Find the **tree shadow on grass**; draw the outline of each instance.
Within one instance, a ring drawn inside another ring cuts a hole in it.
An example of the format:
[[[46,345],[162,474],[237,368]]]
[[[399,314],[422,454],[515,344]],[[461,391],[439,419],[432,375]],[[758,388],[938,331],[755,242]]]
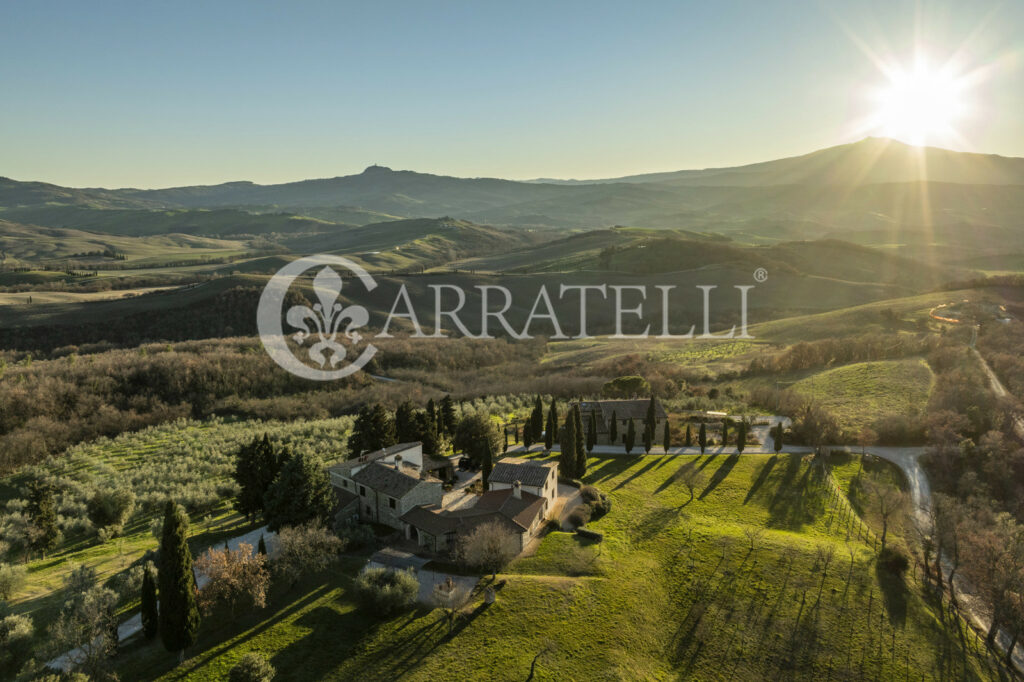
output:
[[[762,467],[745,498],[743,504],[747,504],[754,496],[768,478],[778,461],[778,456],[776,455],[770,458]]]
[[[790,454],[787,460],[786,467],[774,485],[775,492],[768,504],[769,517],[767,525],[771,528],[777,528],[799,532],[806,524],[812,523],[824,510],[824,499],[823,492],[824,470],[818,466],[808,466],[801,475],[797,478],[802,462],[801,456]]]
[[[598,459],[598,463],[590,468],[584,479],[588,482],[595,484],[618,476],[630,468],[642,462],[641,456],[630,456],[607,456],[603,457],[595,456],[590,457],[593,459]]]
[[[630,541],[637,545],[642,544],[656,537],[677,520],[680,515],[680,509],[660,507],[648,513],[636,522],[630,530]]]
[[[719,467],[711,477],[710,481],[698,497],[701,501],[708,496],[729,474],[741,457],[735,453],[730,455]]]
[[[890,623],[895,627],[905,627],[907,612],[907,599],[908,589],[902,577],[892,573],[876,563],[875,570],[882,594],[884,605],[888,614]]]
[[[613,489],[617,490],[623,487],[635,479],[646,473],[658,465],[660,458],[652,457],[650,462],[649,462],[622,481],[617,484]]]
[[[677,470],[667,477],[658,487],[655,491],[655,494],[661,493],[668,488],[682,479],[686,473],[697,468],[696,460],[691,460],[679,466]]]

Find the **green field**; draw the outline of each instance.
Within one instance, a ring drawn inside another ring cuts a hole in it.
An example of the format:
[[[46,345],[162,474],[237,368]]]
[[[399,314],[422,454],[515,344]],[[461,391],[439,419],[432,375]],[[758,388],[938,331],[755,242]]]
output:
[[[958,622],[944,621],[913,578],[898,579],[874,568],[874,534],[860,522],[825,470],[796,455],[775,456],[591,458],[586,479],[612,495],[612,512],[589,525],[605,534],[604,543],[593,545],[564,532],[547,535],[534,556],[520,559],[499,576],[498,602],[488,608],[477,595],[449,635],[439,613],[424,608],[381,622],[358,611],[350,597],[351,580],[365,557],[353,556],[327,574],[273,597],[267,609],[232,623],[207,624],[182,667],[160,645],[137,642],[125,647],[118,664],[122,679],[219,680],[246,651],[260,651],[279,670],[279,679],[480,679],[622,679],[992,679],[1000,676],[988,657],[973,652],[973,634],[962,640]],[[681,467],[699,467],[706,475],[693,500],[676,480]],[[835,477],[847,481],[860,467],[854,458],[839,464]],[[746,531],[763,530],[752,551]],[[901,539],[890,530],[891,543]]]
[[[934,377],[926,362],[919,357],[902,360],[856,363],[818,372],[798,381],[791,386],[793,390],[810,398],[818,405],[837,416],[845,427],[855,429],[868,425],[881,416],[896,414],[922,413],[927,403]]]

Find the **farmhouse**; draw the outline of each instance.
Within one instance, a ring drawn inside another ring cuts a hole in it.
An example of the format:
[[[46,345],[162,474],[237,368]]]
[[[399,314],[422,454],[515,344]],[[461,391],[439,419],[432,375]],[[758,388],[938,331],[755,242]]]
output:
[[[638,439],[642,438],[644,422],[646,418],[650,400],[643,399],[639,400],[617,400],[583,401],[579,403],[584,427],[587,428],[591,414],[595,414],[597,429],[597,443],[602,445],[621,444],[624,440],[629,421],[633,419]],[[655,414],[656,420],[655,439],[661,435],[667,416],[661,403],[655,398]],[[610,428],[613,416],[617,423],[617,435],[616,442],[612,443],[610,437]]]
[[[488,482],[491,490],[504,490],[513,488],[517,481],[521,486],[522,491],[544,499],[544,507],[541,512],[546,514],[553,508],[558,494],[557,485],[557,470],[558,466],[556,462],[538,462],[516,458],[507,457],[496,463],[488,478]]]
[[[494,521],[517,537],[520,552],[538,534],[543,526],[547,502],[545,498],[523,491],[521,485],[513,484],[511,488],[489,491],[480,496],[475,505],[466,509],[443,511],[438,504],[419,505],[401,516],[406,537],[431,552],[442,553],[454,549],[459,537],[470,533],[481,524]]]
[[[443,496],[442,481],[431,475],[425,467],[421,443],[405,443],[380,450],[329,467],[328,471],[338,499],[338,509],[364,521],[371,521],[402,530],[401,516],[415,506],[427,504],[440,504]]]

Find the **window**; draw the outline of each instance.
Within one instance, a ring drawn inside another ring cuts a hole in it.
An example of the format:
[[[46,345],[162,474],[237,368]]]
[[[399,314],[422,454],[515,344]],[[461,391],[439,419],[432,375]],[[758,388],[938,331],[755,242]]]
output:
[[[389,507],[394,510],[396,507],[396,501],[393,497],[388,499],[389,503]]]
[[[361,485],[359,487],[359,492],[361,496],[365,496],[366,494],[365,487]]]
[[[342,483],[344,488],[348,488],[348,481],[344,479],[343,478]]]

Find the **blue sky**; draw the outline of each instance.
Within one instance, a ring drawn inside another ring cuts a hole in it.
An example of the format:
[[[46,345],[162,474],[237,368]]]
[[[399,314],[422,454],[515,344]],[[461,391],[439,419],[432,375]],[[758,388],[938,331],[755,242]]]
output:
[[[897,62],[909,60],[921,44],[940,62],[958,51],[968,68],[988,67],[985,80],[971,90],[972,112],[956,147],[1024,157],[1024,3],[949,2],[481,2],[265,3],[3,2],[0,30],[0,175],[77,186],[164,186],[242,180],[273,182],[351,174],[372,163],[450,175],[511,177],[602,177],[685,168],[732,165],[802,153],[864,136],[855,126],[874,107],[864,90],[883,79],[871,58]]]

